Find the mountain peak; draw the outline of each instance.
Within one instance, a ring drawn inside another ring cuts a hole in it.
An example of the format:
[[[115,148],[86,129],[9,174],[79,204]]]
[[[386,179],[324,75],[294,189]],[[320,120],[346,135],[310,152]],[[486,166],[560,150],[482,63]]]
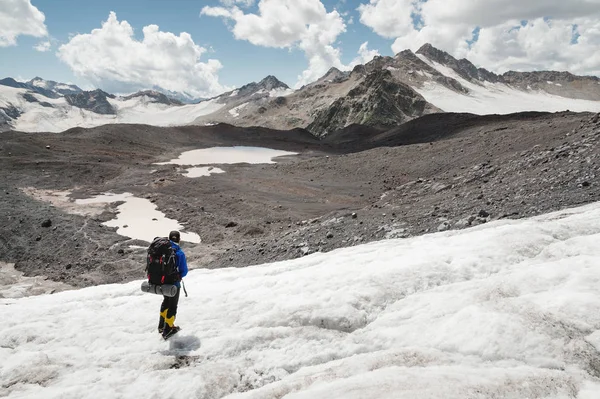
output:
[[[268,75],[268,76],[261,80],[258,84],[260,87],[269,90],[280,88],[287,89],[289,88],[289,86],[279,80],[274,76],[272,75]]]
[[[161,92],[154,90],[142,90],[144,91],[139,91],[130,95],[123,97],[126,101],[133,98],[144,97],[152,98],[153,102],[169,105],[184,105],[181,101],[170,97]]]
[[[327,72],[327,73],[317,80],[315,83],[324,83],[329,82],[338,83],[343,81],[346,80],[349,75],[349,72],[343,72],[339,70],[339,69],[335,67],[331,67]]]
[[[27,85],[23,83],[19,82],[14,79],[10,77],[6,77],[8,78],[0,79],[0,85],[9,86],[9,87],[18,88],[27,88]]]
[[[438,49],[429,43],[425,43],[415,54],[420,54],[425,56],[431,60],[445,65],[449,63],[458,62],[455,58],[448,53],[439,49]]]

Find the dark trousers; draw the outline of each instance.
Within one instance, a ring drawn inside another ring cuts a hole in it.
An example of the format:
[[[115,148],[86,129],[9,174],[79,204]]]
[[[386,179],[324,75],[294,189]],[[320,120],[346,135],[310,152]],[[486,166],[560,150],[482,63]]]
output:
[[[174,325],[180,293],[180,288],[178,288],[176,295],[172,297],[163,296],[163,301],[161,305],[160,310],[159,330],[172,328]]]

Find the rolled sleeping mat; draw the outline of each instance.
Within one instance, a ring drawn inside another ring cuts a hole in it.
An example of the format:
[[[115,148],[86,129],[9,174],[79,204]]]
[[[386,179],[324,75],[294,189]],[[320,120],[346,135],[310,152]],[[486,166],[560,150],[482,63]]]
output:
[[[141,285],[141,291],[169,297],[174,297],[177,293],[178,288],[174,285],[170,284],[157,285],[149,283],[148,281],[144,281]]]

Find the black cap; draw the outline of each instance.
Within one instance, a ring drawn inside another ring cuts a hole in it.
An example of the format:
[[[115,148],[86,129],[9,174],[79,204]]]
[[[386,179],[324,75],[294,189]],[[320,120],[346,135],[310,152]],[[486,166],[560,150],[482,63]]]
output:
[[[180,235],[179,231],[171,231],[169,234],[169,239],[174,242],[179,243],[180,241]]]

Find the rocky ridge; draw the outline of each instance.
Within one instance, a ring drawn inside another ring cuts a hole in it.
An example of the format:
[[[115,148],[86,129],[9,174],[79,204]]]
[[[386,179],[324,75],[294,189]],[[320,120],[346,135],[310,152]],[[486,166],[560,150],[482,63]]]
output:
[[[136,98],[142,98],[148,101],[161,104],[178,106],[183,105],[183,102],[172,98],[160,92],[153,90],[147,90],[143,91],[140,91],[130,95],[122,97],[124,100],[128,100]]]
[[[116,114],[115,108],[108,102],[107,98],[115,98],[115,96],[107,93],[99,89],[92,91],[83,91],[79,93],[65,95],[65,98],[68,104],[79,108],[84,109],[100,114],[108,115],[112,114],[112,115]]]
[[[593,76],[577,76],[565,71],[537,71],[525,72],[509,71],[499,75],[482,68],[477,68],[467,59],[458,60],[446,52],[438,49],[429,44],[425,44],[416,52],[432,61],[450,68],[463,78],[473,83],[481,84],[482,82],[503,83],[524,90],[539,90],[549,93],[571,98],[576,98],[596,101],[600,100],[600,78]]]

